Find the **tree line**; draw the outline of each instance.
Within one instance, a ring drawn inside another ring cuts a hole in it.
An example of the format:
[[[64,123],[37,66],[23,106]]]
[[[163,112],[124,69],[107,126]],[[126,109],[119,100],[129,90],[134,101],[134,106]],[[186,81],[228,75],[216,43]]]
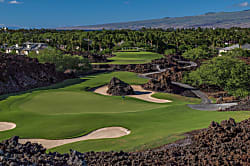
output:
[[[237,28],[223,29],[219,28],[213,29],[210,28],[204,29],[199,28],[195,29],[146,29],[144,28],[140,30],[113,30],[91,31],[82,31],[78,30],[66,31],[50,30],[46,29],[16,30],[0,31],[0,45],[7,44],[10,46],[17,43],[20,44],[27,41],[34,42],[44,42],[53,47],[65,46],[65,51],[86,51],[103,54],[118,50],[125,47],[139,47],[144,49],[161,53],[169,53],[182,54],[190,50],[197,48],[202,49],[211,54],[215,53],[217,48],[224,47],[230,44],[234,44],[238,43],[242,44],[246,43],[250,43],[250,28]],[[195,51],[201,51],[196,49]]]
[[[58,71],[64,72],[67,70],[71,70],[75,72],[76,73],[83,73],[90,70],[91,68],[91,66],[88,60],[89,59],[84,58],[81,56],[75,55],[65,54],[64,55],[62,51],[52,48],[42,50],[39,54],[34,53],[36,52],[31,52],[28,56],[28,57],[33,58],[37,58],[40,63],[50,63],[55,64],[57,72]]]

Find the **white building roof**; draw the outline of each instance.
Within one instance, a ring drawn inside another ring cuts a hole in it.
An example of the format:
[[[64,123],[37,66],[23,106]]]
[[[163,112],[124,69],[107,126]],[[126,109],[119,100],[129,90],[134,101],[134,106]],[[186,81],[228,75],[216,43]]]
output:
[[[244,44],[241,48],[243,49],[250,50],[250,44],[246,43],[248,44]]]
[[[232,46],[219,49],[220,50],[228,51],[238,48],[240,48],[240,45],[238,44],[234,44],[236,45],[232,45]],[[250,44],[247,43],[247,44],[242,45],[241,48],[246,50],[250,50]]]
[[[229,47],[226,47],[219,50],[229,51],[232,50],[236,48],[240,48],[239,44],[236,44]]]

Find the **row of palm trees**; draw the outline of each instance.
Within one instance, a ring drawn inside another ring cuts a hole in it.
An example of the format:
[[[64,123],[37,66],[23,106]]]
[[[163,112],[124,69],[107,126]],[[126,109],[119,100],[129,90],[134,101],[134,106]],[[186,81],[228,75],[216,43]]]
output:
[[[99,52],[103,50],[116,50],[122,47],[140,47],[152,49],[158,52],[163,53],[167,49],[176,49],[176,53],[182,53],[187,50],[201,46],[211,49],[215,49],[219,47],[224,47],[228,44],[243,43],[250,43],[250,29],[246,28],[216,29],[203,29],[199,28],[197,29],[169,29],[165,30],[161,29],[152,29],[130,30],[113,30],[91,31],[81,31],[77,30],[67,31],[62,31],[41,29],[27,30],[22,29],[20,30],[16,30],[0,31],[0,45],[5,44],[12,45],[17,43],[21,44],[27,41],[34,42],[45,42],[54,47],[64,45],[67,51],[88,51]]]

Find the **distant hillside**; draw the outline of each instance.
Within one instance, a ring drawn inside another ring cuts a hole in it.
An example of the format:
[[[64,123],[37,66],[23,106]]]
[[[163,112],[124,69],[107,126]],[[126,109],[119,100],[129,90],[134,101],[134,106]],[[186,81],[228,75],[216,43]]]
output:
[[[250,27],[250,10],[243,10],[245,11],[232,12],[228,12],[212,13],[214,12],[207,13],[203,15],[196,16],[176,17],[172,18],[168,17],[160,19],[147,20],[141,21],[126,22],[120,23],[114,23],[97,25],[83,26],[71,27],[57,28],[60,29],[75,29],[90,30],[111,29],[139,29],[144,27],[147,28],[164,28],[162,29],[171,28],[195,28],[200,27],[204,28],[209,27],[218,27],[222,28],[239,27],[246,28]]]

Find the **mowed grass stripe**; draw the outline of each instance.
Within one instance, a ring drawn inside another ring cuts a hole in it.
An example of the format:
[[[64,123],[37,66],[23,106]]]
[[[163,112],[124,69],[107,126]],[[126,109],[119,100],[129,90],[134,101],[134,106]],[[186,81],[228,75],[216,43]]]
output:
[[[115,52],[114,55],[116,55],[115,57],[109,58],[107,59],[111,61],[112,62],[102,63],[95,63],[98,64],[139,64],[150,63],[152,60],[157,59],[163,58],[164,56],[160,54],[151,52]]]
[[[59,114],[94,113],[117,113],[132,112],[143,111],[163,107],[164,105],[155,104],[146,102],[141,100],[137,100],[132,98],[127,97],[123,100],[120,96],[115,97],[99,95],[95,94],[92,92],[72,92],[63,91],[59,92],[47,92],[38,94],[32,97],[32,99],[19,105],[20,109],[24,110],[28,112],[32,112],[42,114],[54,115]]]

